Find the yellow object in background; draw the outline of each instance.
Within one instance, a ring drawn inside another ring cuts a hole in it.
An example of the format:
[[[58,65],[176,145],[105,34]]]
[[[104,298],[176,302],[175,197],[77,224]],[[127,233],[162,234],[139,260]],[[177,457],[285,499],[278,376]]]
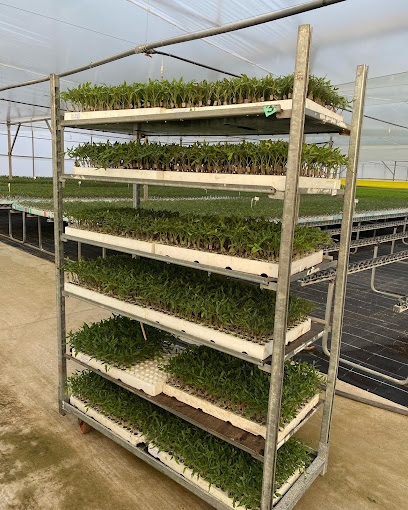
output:
[[[385,188],[404,189],[408,189],[408,181],[401,181],[381,180],[361,179],[357,179],[357,187],[366,187]],[[345,179],[341,179],[341,183],[344,187],[345,183]]]

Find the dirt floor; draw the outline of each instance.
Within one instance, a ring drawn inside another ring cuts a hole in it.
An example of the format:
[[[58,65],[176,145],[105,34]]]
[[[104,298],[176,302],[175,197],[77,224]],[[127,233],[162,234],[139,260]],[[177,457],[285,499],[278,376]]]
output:
[[[61,417],[57,411],[57,380],[54,269],[51,263],[0,243],[0,510],[76,510],[81,507],[90,510],[158,510],[209,509],[209,506],[102,435],[94,431],[86,435],[80,435],[75,418],[71,416]],[[319,477],[297,505],[295,510],[364,510],[403,510],[408,499],[407,476],[408,440],[408,417],[336,397],[332,431],[331,453],[329,471],[325,477]],[[68,298],[67,303],[68,330],[77,328],[85,321],[99,320],[108,314],[101,310]],[[302,436],[315,444],[318,434],[318,419],[317,415],[302,430]]]

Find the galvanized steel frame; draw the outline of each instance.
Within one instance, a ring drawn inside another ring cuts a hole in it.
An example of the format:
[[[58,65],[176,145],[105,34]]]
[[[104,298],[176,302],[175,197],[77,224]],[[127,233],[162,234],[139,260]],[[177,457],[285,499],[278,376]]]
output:
[[[350,151],[341,234],[332,340],[332,348],[318,455],[306,471],[307,476],[300,478],[277,504],[273,506],[274,480],[283,374],[285,355],[285,339],[289,293],[291,279],[290,270],[294,230],[298,220],[299,200],[298,184],[301,152],[303,140],[304,113],[310,61],[311,29],[307,24],[299,27],[293,100],[294,107],[291,122],[288,166],[285,195],[275,319],[275,334],[271,370],[271,382],[266,445],[264,459],[264,474],[261,510],[269,510],[273,507],[290,510],[319,474],[324,473],[327,467],[331,419],[339,359],[350,240],[353,221],[353,214],[360,135],[362,122],[367,66],[358,66],[357,74],[352,129],[350,137]],[[65,391],[67,376],[65,338],[66,340],[64,277],[62,266],[64,260],[63,233],[63,193],[62,184],[64,176],[63,163],[63,132],[60,115],[59,76],[50,75],[51,95],[51,122],[53,159],[55,251],[56,273],[58,354],[59,388],[58,393],[59,410],[61,414],[72,413],[190,490],[217,509],[225,510],[229,507],[162,464],[142,450],[131,445],[114,434],[108,429],[68,403]],[[137,192],[133,205],[138,206]]]

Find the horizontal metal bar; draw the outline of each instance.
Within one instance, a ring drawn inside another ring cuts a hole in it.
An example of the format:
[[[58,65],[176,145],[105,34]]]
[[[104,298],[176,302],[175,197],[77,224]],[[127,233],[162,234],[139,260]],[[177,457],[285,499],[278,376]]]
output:
[[[234,426],[215,417],[211,417],[213,424],[218,425],[222,424],[226,429],[230,431],[231,436],[222,433],[212,426],[205,425],[202,421],[195,419],[182,410],[194,410],[197,415],[201,415],[208,418],[208,415],[202,411],[193,408],[181,402],[177,401],[178,404],[177,409],[173,406],[167,404],[171,402],[177,400],[162,394],[157,397],[153,397],[117,379],[112,377],[106,372],[97,369],[83,362],[78,358],[65,353],[65,358],[78,364],[87,369],[96,373],[100,376],[121,387],[171,413],[217,437],[231,444],[236,447],[245,451],[258,460],[263,462],[263,455],[252,449],[238,439],[232,437],[238,437],[241,432],[245,434],[246,438],[250,436],[259,443],[263,441],[258,437]],[[287,440],[290,436],[284,439]]]
[[[159,181],[155,179],[127,178],[99,176],[88,176],[65,174],[62,178],[63,181],[70,180],[90,181],[107,182],[112,182],[136,184],[141,184],[170,187],[222,190],[229,191],[252,192],[266,194],[274,194],[277,190],[273,187],[261,186],[251,186],[249,190],[248,185],[228,185],[212,183],[184,182],[186,181]]]
[[[351,274],[382,266],[403,260],[408,259],[408,250],[404,250],[396,253],[384,255],[379,257],[364,260],[349,264],[348,269],[348,274]],[[336,269],[330,269],[318,272],[306,277],[300,281],[302,286],[309,285],[315,283],[334,279],[336,275]]]
[[[45,121],[50,121],[52,117],[48,116],[46,117],[36,117],[29,119],[29,118],[17,120],[19,119],[17,119],[8,123],[11,125],[22,124],[29,124],[37,122]]]
[[[374,237],[359,239],[351,241],[350,247],[353,248],[358,247],[367,246],[389,242],[395,240],[399,240],[403,239],[408,238],[408,231],[394,234],[390,234],[382,236],[378,236]],[[329,252],[339,251],[339,244],[334,245],[336,246],[326,248],[328,249],[323,251],[330,253]]]
[[[144,53],[154,49],[213,36],[230,32],[254,26],[276,20],[281,19],[329,5],[345,1],[343,0],[314,0],[309,2],[270,13],[240,21],[220,26],[162,40],[147,44],[140,45],[134,48],[94,62],[57,74],[60,77],[71,75],[97,67],[135,54]]]
[[[272,290],[276,290],[276,282],[264,277],[252,274],[206,265],[166,256],[159,255],[154,253],[122,247],[111,243],[98,241],[88,241],[80,237],[70,234],[63,234],[60,238],[64,241],[73,241],[100,247],[120,252],[126,253],[169,263],[213,273],[254,283],[267,286],[268,289]]]
[[[21,240],[14,237],[0,233],[0,240],[2,237],[6,243],[10,243],[10,244],[14,243],[22,245],[27,248],[35,250],[47,255],[54,257],[54,252],[52,252],[30,243],[24,242]],[[12,212],[14,211],[10,211],[8,212]]]
[[[292,510],[301,497],[312,484],[319,474],[324,470],[325,460],[323,457],[317,456],[312,463],[306,470],[303,476],[298,479],[277,504],[273,506],[274,510]]]
[[[37,84],[49,81],[50,80],[50,76],[49,75],[44,77],[32,80],[17,83],[1,87],[0,88],[0,92],[16,88]]]
[[[359,395],[352,394],[338,389],[334,392],[339,396],[346,398],[368,405],[382,409],[399,414],[403,415],[408,416],[408,408],[401,408],[396,405],[392,405],[388,404],[368,398],[363,397]]]
[[[240,75],[223,70],[204,64],[181,57],[170,53],[159,51],[153,50],[151,50],[146,53],[151,54],[155,54],[165,56],[172,58],[201,67],[220,73],[239,78],[242,76]]]
[[[381,214],[382,210],[374,211],[367,211],[364,213],[358,213],[353,216],[353,223],[370,221],[384,219],[388,219],[405,217],[408,221],[408,208],[402,208],[400,209],[396,209],[392,212],[388,212]],[[304,216],[299,218],[299,223],[306,225],[311,225],[326,226],[340,224],[342,219],[340,213],[339,215],[325,216],[322,217],[318,216]]]
[[[218,510],[231,510],[231,507],[223,503],[212,495],[191,482],[186,478],[180,475],[151,455],[145,451],[145,447],[138,447],[131,444],[115,434],[112,431],[67,402],[63,401],[62,406],[63,411],[72,414],[81,420],[87,423],[93,428],[103,434],[153,467],[195,494],[199,497]]]
[[[397,220],[388,222],[380,223],[374,223],[361,225],[357,226],[353,226],[352,232],[357,232],[373,230],[378,230],[384,228],[389,228],[402,225],[406,225],[408,223],[408,219],[406,218],[403,220]],[[339,228],[337,229],[329,229],[328,231],[331,235],[335,235],[340,234],[341,229]]]

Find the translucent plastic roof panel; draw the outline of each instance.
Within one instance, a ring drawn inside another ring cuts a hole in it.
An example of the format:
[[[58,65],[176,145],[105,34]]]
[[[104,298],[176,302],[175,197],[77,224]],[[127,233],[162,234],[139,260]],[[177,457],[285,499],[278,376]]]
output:
[[[406,125],[407,77],[407,65],[400,48],[408,48],[408,12],[406,0],[394,0],[386,4],[381,0],[349,0],[338,4],[237,32],[167,47],[162,50],[239,74],[262,76],[269,72],[280,75],[293,72],[298,24],[309,23],[313,28],[312,59],[311,73],[330,78],[333,83],[342,83],[341,90],[351,96],[356,65],[364,63],[369,65],[369,93],[367,101],[367,114],[384,118],[397,124]],[[297,4],[303,0],[286,0],[241,2],[237,0],[104,0],[71,0],[67,2],[51,0],[4,0],[0,5],[0,84],[4,85],[32,79],[79,66],[142,44],[259,15]],[[164,64],[164,78],[182,77],[186,79],[217,79],[226,75],[187,64],[167,57],[136,55],[110,64],[65,78],[62,82],[62,89],[87,81],[114,84],[124,81],[145,81],[149,78],[160,78],[160,67]],[[41,117],[48,113],[49,85],[45,83],[0,93],[0,121]],[[407,145],[404,130],[369,122],[365,119],[364,138],[369,135],[372,145]]]

